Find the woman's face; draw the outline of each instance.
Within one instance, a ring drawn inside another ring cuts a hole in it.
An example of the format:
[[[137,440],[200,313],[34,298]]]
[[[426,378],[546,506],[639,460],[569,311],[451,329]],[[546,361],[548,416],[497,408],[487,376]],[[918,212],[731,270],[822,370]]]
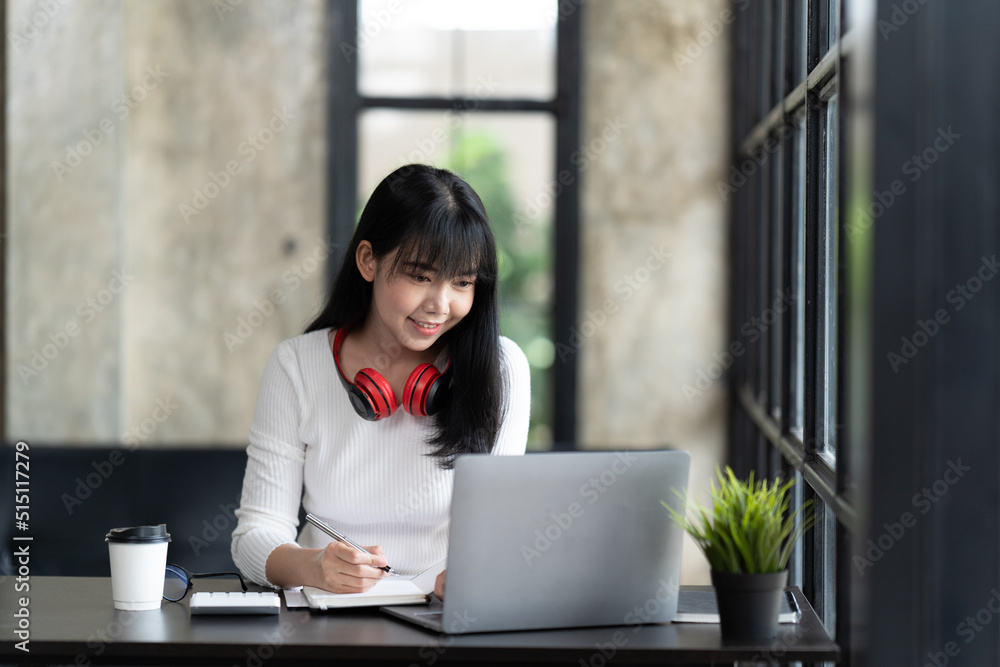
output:
[[[388,271],[394,264],[396,250],[377,261],[371,254],[371,245],[363,240],[358,250],[358,264],[364,278],[373,282],[372,322],[406,348],[415,351],[428,350],[448,331],[455,327],[471,310],[475,289],[475,275],[460,276],[446,279],[439,276],[437,267],[408,262],[401,262],[392,276]]]

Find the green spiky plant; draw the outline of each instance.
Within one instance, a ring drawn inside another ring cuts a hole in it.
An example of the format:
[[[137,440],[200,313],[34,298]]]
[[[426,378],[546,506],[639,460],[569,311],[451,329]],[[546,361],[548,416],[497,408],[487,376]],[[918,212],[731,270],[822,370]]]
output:
[[[711,493],[713,501],[710,510],[693,501],[694,521],[661,501],[676,522],[693,537],[715,571],[724,573],[745,574],[773,573],[784,570],[798,538],[813,525],[815,518],[808,501],[789,516],[789,492],[795,481],[779,482],[755,481],[752,473],[747,481],[739,480],[728,465],[724,474],[716,467],[719,486],[712,482]],[[683,499],[684,495],[674,490]]]

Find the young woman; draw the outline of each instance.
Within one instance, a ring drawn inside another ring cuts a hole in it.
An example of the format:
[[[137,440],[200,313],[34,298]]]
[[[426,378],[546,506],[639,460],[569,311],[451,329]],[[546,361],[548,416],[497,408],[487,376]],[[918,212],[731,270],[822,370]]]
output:
[[[481,201],[469,185],[451,172],[422,165],[405,165],[379,183],[363,211],[326,307],[302,335],[280,343],[265,367],[249,436],[248,461],[231,554],[242,573],[258,583],[280,586],[312,585],[335,592],[362,592],[388,574],[380,568],[388,564],[401,575],[420,572],[446,557],[453,460],[461,453],[524,454],[530,401],[528,362],[516,344],[500,335],[498,320],[498,269],[495,242]],[[307,523],[297,535],[300,505],[368,549],[370,556],[331,539]],[[443,594],[443,577],[435,590]]]

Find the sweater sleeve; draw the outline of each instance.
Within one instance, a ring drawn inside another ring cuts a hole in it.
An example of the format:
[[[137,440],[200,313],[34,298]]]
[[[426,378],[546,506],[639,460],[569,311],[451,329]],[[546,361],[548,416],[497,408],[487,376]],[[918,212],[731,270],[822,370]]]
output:
[[[492,453],[496,455],[521,455],[525,453],[528,433],[531,401],[529,364],[525,355],[515,342],[505,337],[501,337],[501,364],[503,368],[506,392],[505,401],[505,412],[496,443]]]
[[[258,584],[271,585],[266,579],[265,568],[267,559],[273,549],[281,544],[295,543],[299,509],[302,493],[305,445],[298,436],[302,410],[302,385],[292,350],[281,344],[267,362],[260,385],[254,417],[249,433],[248,458],[239,510],[235,512],[238,522],[232,538],[232,555],[234,562],[244,575]]]

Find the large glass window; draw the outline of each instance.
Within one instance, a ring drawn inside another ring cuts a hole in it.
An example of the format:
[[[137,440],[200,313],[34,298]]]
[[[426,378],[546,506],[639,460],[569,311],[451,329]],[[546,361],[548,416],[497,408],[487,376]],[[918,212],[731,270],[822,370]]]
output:
[[[548,449],[553,441],[552,371],[555,352],[553,332],[554,287],[554,219],[557,200],[552,181],[556,170],[556,120],[552,112],[535,109],[555,98],[557,4],[553,1],[517,0],[467,2],[454,0],[361,0],[358,17],[358,84],[362,108],[358,116],[358,202],[362,206],[378,182],[402,163],[423,162],[450,169],[467,179],[482,197],[496,234],[501,258],[501,330],[524,350],[532,371],[532,409],[529,449]]]
[[[794,123],[793,142],[792,179],[793,187],[791,196],[792,202],[790,214],[791,236],[791,300],[794,305],[793,318],[792,352],[790,386],[791,384],[790,429],[799,439],[803,439],[804,413],[805,316],[805,268],[806,158],[806,130],[804,113]]]
[[[549,115],[540,113],[506,114],[373,109],[363,112],[359,120],[359,200],[364,203],[382,177],[403,163],[418,161],[450,169],[466,178],[483,200],[496,235],[500,254],[501,332],[517,342],[528,358],[532,373],[532,415],[529,439],[533,449],[543,449],[552,441],[550,405],[549,372],[555,357],[551,316],[553,292],[552,239],[553,198],[547,188],[554,168],[552,151],[539,151],[537,147],[554,145],[554,121]]]
[[[734,113],[739,119],[763,98],[772,99],[775,76],[783,82],[777,99],[749,126],[738,125],[734,139],[739,161],[762,151],[769,137],[781,136],[776,162],[752,193],[732,198],[733,269],[746,279],[733,281],[733,326],[740,326],[742,314],[755,312],[761,295],[776,289],[789,300],[784,324],[763,332],[762,349],[770,353],[768,391],[758,390],[754,357],[739,358],[731,376],[737,398],[731,412],[731,460],[759,476],[792,476],[799,482],[794,501],[796,508],[809,501],[815,507],[817,524],[794,550],[792,579],[800,584],[831,634],[837,637],[848,607],[847,588],[837,580],[838,553],[845,553],[840,542],[854,528],[855,512],[849,500],[837,453],[842,434],[837,399],[842,353],[837,344],[843,270],[838,242],[843,232],[840,198],[841,107],[838,93],[842,37],[839,0],[812,0],[786,3],[751,3],[737,15],[733,71],[744,73],[735,80]],[[776,32],[784,36],[777,48],[765,49]],[[756,238],[762,229],[770,238]]]
[[[782,168],[783,150],[779,142],[770,158],[769,176],[770,180],[770,199],[772,206],[768,213],[770,231],[770,255],[776,260],[771,262],[768,300],[772,305],[776,302],[781,303],[782,292],[783,268],[782,261],[775,261],[782,256],[784,238],[781,202]],[[781,347],[784,343],[783,328],[775,323],[775,335],[770,337],[769,360],[770,374],[768,382],[769,390],[769,404],[772,417],[780,421],[782,414],[783,376]],[[776,312],[777,322],[784,320],[784,315]]]
[[[817,395],[818,428],[817,445],[818,452],[832,467],[835,463],[837,425],[836,421],[837,407],[837,362],[836,347],[837,333],[838,245],[837,223],[838,217],[838,162],[837,155],[839,98],[833,93],[823,107],[821,126],[823,158],[821,167],[823,178],[822,214],[820,224],[818,270],[821,296],[819,317],[820,323],[820,341]]]
[[[485,83],[499,84],[492,94],[505,98],[551,99],[555,94],[556,2],[543,0],[361,0],[359,7],[358,44],[359,61],[358,80],[359,92],[364,96],[415,97],[474,97],[481,93]]]

